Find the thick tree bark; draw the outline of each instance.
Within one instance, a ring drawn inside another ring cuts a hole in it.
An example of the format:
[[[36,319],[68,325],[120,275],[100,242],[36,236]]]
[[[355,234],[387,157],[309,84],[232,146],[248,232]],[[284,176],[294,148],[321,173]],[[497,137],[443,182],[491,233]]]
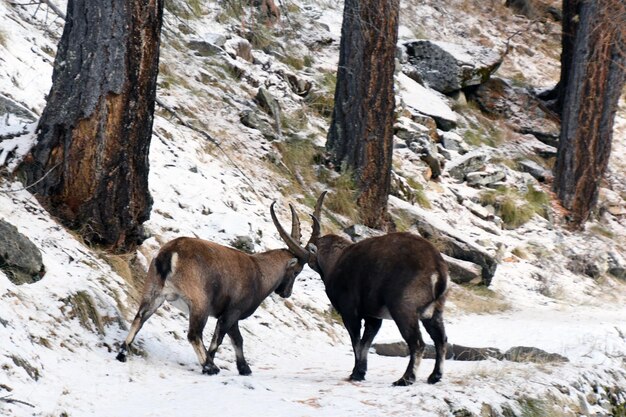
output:
[[[399,0],[345,0],[334,110],[326,147],[335,165],[353,172],[359,193],[357,201],[361,221],[369,227],[386,228],[388,194],[390,190],[394,112],[395,102],[394,87],[395,52],[398,34]]]
[[[131,249],[143,239],[142,223],[148,219],[152,201],[148,188],[148,153],[152,130],[163,6],[163,0],[117,0],[111,1],[69,0],[66,22],[55,60],[52,87],[38,127],[38,142],[21,165],[20,171],[30,189],[46,207],[66,225],[79,231],[87,241],[119,250]]]
[[[562,35],[561,42],[562,46],[561,61],[561,72],[560,79],[555,88],[556,96],[555,111],[562,116],[566,90],[568,84],[570,69],[573,63],[574,45],[578,24],[578,16],[581,0],[563,0],[562,5],[563,18],[562,25]]]
[[[606,170],[610,153],[614,118],[618,102],[626,77],[626,5],[620,0],[581,0],[577,19],[578,23],[564,101],[560,141],[555,171],[554,189],[564,206],[571,211],[571,219],[574,226],[579,226],[587,220],[596,202],[599,184]]]

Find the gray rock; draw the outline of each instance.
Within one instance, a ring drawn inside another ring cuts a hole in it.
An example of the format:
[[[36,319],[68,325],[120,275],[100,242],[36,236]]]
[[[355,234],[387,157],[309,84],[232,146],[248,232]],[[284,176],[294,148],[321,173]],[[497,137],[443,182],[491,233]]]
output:
[[[446,170],[451,177],[460,180],[464,180],[467,173],[477,171],[483,168],[487,159],[487,154],[481,149],[476,149],[476,150],[469,152],[450,162],[447,166]]]
[[[191,40],[186,43],[188,48],[194,51],[194,55],[204,57],[213,56],[223,51],[221,47],[211,43],[204,40]]]
[[[458,233],[451,231],[450,232],[434,227],[427,217],[411,212],[420,235],[428,239],[435,239],[441,242],[441,252],[451,257],[462,260],[471,262],[480,266],[482,269],[481,275],[483,284],[488,286],[495,273],[497,266],[497,259],[480,246],[468,238],[461,236]]]
[[[437,141],[439,137],[437,131],[437,125],[435,120],[431,117],[427,115],[417,112],[412,112],[410,120],[419,126],[426,128],[426,131],[433,142]],[[399,119],[404,119],[403,117]]]
[[[254,244],[253,239],[249,236],[245,235],[241,235],[235,237],[229,244],[233,247],[237,249],[250,254],[254,252]]]
[[[469,361],[474,361],[485,360],[491,358],[500,360],[504,357],[499,349],[491,347],[481,348],[470,347],[447,343],[446,359],[450,360]],[[389,343],[376,343],[371,346],[379,356],[404,357],[409,356],[409,352],[408,347],[404,341]],[[427,344],[425,348],[423,358],[428,359],[435,359],[436,355],[435,350],[433,345]]]
[[[0,94],[0,118],[7,114],[11,114],[29,123],[32,123],[38,120],[39,117],[26,107],[10,98]]]
[[[560,363],[565,362],[569,362],[568,358],[556,353],[550,353],[538,348],[522,346],[517,346],[507,350],[504,354],[504,359],[516,362],[532,362],[537,363],[558,362]]]
[[[489,186],[492,184],[502,181],[507,177],[504,171],[496,169],[490,169],[492,170],[485,171],[473,172],[466,174],[466,180],[468,185],[473,186]]]
[[[531,160],[524,159],[518,162],[519,167],[522,171],[530,174],[536,179],[541,182],[552,181],[553,177],[552,173],[537,163]]]
[[[479,46],[463,46],[445,42],[438,42],[426,40],[415,40],[404,43],[408,56],[408,62],[405,66],[405,74],[435,90],[443,93],[447,93],[467,87],[484,83],[502,62],[502,56],[493,49]]]
[[[482,280],[482,269],[480,266],[470,262],[453,258],[445,254],[442,255],[448,266],[450,279],[457,284],[476,283],[480,283]]]
[[[256,97],[255,95],[255,100],[263,110],[265,110],[268,114],[274,118],[280,118],[281,109],[279,104],[269,91],[262,86],[258,91]]]
[[[475,203],[468,199],[464,199],[461,204],[469,210],[470,212],[483,220],[490,221],[494,220],[495,216],[495,209],[491,206],[483,206]]]
[[[549,158],[556,157],[557,155],[557,148],[553,146],[548,145],[542,142],[538,142],[538,143],[532,145],[532,148],[535,153],[543,158]]]
[[[620,279],[626,279],[626,262],[622,256],[616,252],[612,251],[608,253],[608,273]]]
[[[349,235],[352,241],[356,242],[372,237],[380,236],[386,234],[379,230],[373,229],[361,224],[356,224],[344,229],[344,232]]]
[[[407,344],[404,342],[395,342],[391,343],[376,343],[372,345],[372,347],[378,355],[384,356],[395,357],[405,357],[409,356],[409,350]]]
[[[570,258],[565,267],[572,272],[576,274],[583,274],[595,279],[596,279],[608,272],[609,268],[609,256],[602,252],[598,253],[588,253],[584,254],[574,253],[570,255]]]
[[[437,145],[437,152],[438,154],[443,156],[446,160],[451,160],[459,155],[458,154],[458,153],[447,149],[440,143],[438,144]]]
[[[542,102],[526,89],[513,86],[505,80],[494,77],[471,93],[471,99],[477,102],[481,109],[486,113],[503,118],[515,132],[532,134],[541,141],[553,147],[557,145],[560,132],[560,126],[557,119],[546,111]]]
[[[461,136],[454,132],[447,132],[441,131],[439,135],[441,139],[441,144],[447,149],[463,154],[468,153],[469,149]]]
[[[264,118],[260,115],[251,110],[244,110],[240,115],[240,120],[243,125],[260,131],[263,136],[270,140],[274,140],[278,138],[271,124]]]
[[[26,283],[33,283],[38,281],[45,275],[45,268],[42,261],[41,251],[25,236],[18,232],[17,228],[4,220],[0,219],[0,268],[14,284],[19,285]]]
[[[458,122],[458,115],[450,107],[448,98],[442,94],[425,87],[411,79],[404,74],[400,74],[396,79],[397,81],[398,93],[407,110],[413,114],[417,113],[428,116],[434,119],[438,127],[443,130],[449,130],[455,127]]]

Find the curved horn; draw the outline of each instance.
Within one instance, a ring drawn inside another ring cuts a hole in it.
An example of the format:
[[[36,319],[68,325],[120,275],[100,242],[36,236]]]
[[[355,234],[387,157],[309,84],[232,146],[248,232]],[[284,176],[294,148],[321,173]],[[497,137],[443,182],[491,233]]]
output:
[[[309,241],[306,246],[308,250],[308,248],[309,244],[312,244],[316,245],[321,233],[321,226],[319,221],[315,215],[311,215],[312,221],[313,221],[311,239],[310,237]]]
[[[270,211],[273,222],[278,231],[281,238],[287,245],[290,251],[297,257],[301,260],[308,259],[309,255],[308,251],[303,248],[296,242],[292,236],[288,234],[279,222],[277,218],[274,210],[274,206],[276,202],[274,201],[270,207]]]
[[[289,206],[291,211],[292,217],[292,226],[291,235],[296,242],[300,245],[301,239],[301,233],[300,222],[297,214],[292,204],[290,202]]]
[[[312,232],[311,236],[308,242],[305,247],[309,248],[308,247],[309,244],[317,245],[317,240],[319,239],[321,231],[321,224],[319,219],[321,218],[321,210],[324,198],[328,191],[323,191],[318,198],[314,209],[314,213],[311,216],[313,221]]]
[[[314,216],[319,220],[317,221],[321,220],[321,209],[325,195],[327,194],[327,191],[323,191],[318,198],[318,199],[316,203],[313,216]]]

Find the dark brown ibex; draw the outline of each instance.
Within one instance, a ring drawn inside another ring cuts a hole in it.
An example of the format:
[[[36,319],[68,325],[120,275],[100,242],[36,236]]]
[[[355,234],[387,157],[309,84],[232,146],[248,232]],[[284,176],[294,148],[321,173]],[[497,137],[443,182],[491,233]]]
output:
[[[341,316],[350,336],[354,350],[355,364],[349,380],[363,380],[367,370],[367,357],[370,346],[382,323],[382,319],[393,319],[409,347],[410,359],[405,373],[394,385],[410,385],[415,381],[417,369],[421,360],[425,346],[419,328],[420,319],[433,341],[436,349],[436,360],[434,370],[428,378],[428,383],[435,383],[441,380],[447,340],[442,316],[445,302],[448,279],[447,266],[438,250],[426,240],[408,233],[393,233],[353,243],[342,237],[330,234],[311,240],[306,249],[288,235],[278,221],[272,209],[271,213],[274,223],[282,238],[294,254],[300,259],[308,257],[308,265],[321,275],[330,301]],[[318,231],[315,237],[320,235],[319,212],[325,193],[319,197],[313,221],[313,229]],[[365,329],[361,337],[361,322],[365,321]]]
[[[205,374],[216,374],[220,370],[214,363],[215,354],[225,335],[228,334],[235,348],[237,369],[241,375],[249,375],[251,371],[243,355],[243,340],[237,322],[250,316],[267,296],[274,292],[283,297],[289,297],[296,277],[301,271],[308,258],[296,258],[288,249],[280,249],[252,255],[211,242],[195,238],[182,237],[171,241],[164,245],[150,264],[139,309],[128,335],[117,356],[118,361],[125,362],[128,350],[136,335],[146,321],[166,300],[189,313],[188,339],[193,347]],[[208,353],[202,339],[202,333],[209,316],[216,317],[217,322]],[[290,237],[295,242],[300,242],[300,227],[295,210],[291,206],[293,226]],[[311,242],[319,238],[319,236],[311,235]]]

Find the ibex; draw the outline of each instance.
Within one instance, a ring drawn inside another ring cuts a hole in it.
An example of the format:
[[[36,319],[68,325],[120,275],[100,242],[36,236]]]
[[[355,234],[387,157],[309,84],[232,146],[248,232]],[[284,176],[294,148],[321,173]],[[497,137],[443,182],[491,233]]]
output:
[[[448,279],[447,266],[438,250],[426,240],[408,233],[391,233],[353,243],[342,237],[332,234],[313,238],[305,248],[287,234],[278,221],[272,209],[270,214],[281,237],[296,256],[300,259],[308,258],[308,265],[321,275],[329,300],[341,316],[350,336],[355,356],[355,364],[349,379],[359,381],[364,379],[367,369],[367,355],[372,342],[382,324],[382,319],[393,319],[409,347],[410,359],[405,373],[394,385],[401,386],[410,385],[415,381],[417,369],[421,360],[425,346],[420,333],[419,324],[420,320],[435,343],[436,359],[434,370],[428,378],[428,383],[435,383],[441,380],[447,340],[442,316],[445,302]],[[319,197],[316,212],[312,217],[314,230],[320,231],[319,213],[325,192]],[[361,337],[362,320],[366,324]]]
[[[150,264],[139,309],[133,321],[130,331],[117,356],[118,361],[125,362],[128,349],[146,320],[167,300],[189,314],[188,339],[195,351],[204,374],[217,374],[220,370],[214,363],[214,357],[225,335],[229,335],[235,349],[237,370],[242,375],[252,374],[243,353],[243,340],[237,322],[250,316],[267,296],[274,292],[285,298],[290,296],[295,278],[301,271],[307,258],[297,258],[287,249],[272,250],[252,255],[208,241],[195,238],[182,237],[173,240],[164,245]],[[208,353],[201,337],[209,316],[216,317],[217,322]],[[292,231],[290,238],[295,242],[300,242],[300,227],[295,211],[292,206]],[[311,241],[317,240],[319,231],[311,236]]]

